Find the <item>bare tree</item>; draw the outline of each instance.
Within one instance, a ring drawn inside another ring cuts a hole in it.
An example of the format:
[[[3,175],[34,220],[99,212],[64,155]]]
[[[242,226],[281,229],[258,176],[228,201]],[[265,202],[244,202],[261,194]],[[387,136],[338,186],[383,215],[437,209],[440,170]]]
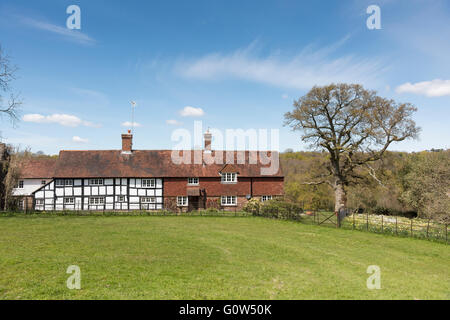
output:
[[[17,70],[17,67],[11,64],[9,59],[0,46],[0,117],[5,115],[15,124],[19,119],[19,110],[22,103],[19,97],[19,95],[12,92],[11,83],[15,78],[15,74]]]
[[[285,125],[302,132],[301,140],[308,143],[310,148],[325,150],[328,154],[329,158],[326,164],[326,173],[306,184],[316,185],[324,183],[328,183],[333,189],[335,194],[335,212],[346,207],[346,187],[351,183],[357,182],[362,177],[357,173],[363,168],[374,174],[370,164],[380,159],[391,143],[417,137],[420,130],[412,119],[412,115],[417,109],[409,103],[400,103],[377,96],[375,91],[365,90],[361,85],[353,84],[332,84],[324,87],[314,87],[304,96],[294,102],[294,110],[285,114]]]

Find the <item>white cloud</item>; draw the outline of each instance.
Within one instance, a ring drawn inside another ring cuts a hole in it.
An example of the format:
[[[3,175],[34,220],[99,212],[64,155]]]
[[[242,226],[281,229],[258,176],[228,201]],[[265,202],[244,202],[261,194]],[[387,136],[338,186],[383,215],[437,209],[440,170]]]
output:
[[[178,120],[170,119],[165,121],[167,122],[166,123],[170,125],[182,125],[182,122],[176,121]]]
[[[69,29],[65,26],[60,26],[26,17],[19,17],[19,20],[23,23],[34,28],[51,32],[56,34],[61,35],[67,39],[73,41],[83,44],[93,44],[97,41],[85,34],[77,30],[73,30]]]
[[[287,99],[288,97],[288,95],[286,94],[282,94],[281,98],[282,96],[282,99]]]
[[[77,127],[82,125],[89,127],[100,127],[99,123],[98,125],[91,122],[85,121],[76,116],[67,114],[54,114],[45,116],[40,114],[25,114],[22,119],[22,120],[26,122],[41,123],[55,123],[64,126],[73,127]]]
[[[72,141],[78,143],[87,143],[90,141],[87,139],[85,139],[78,136],[73,136]]]
[[[408,82],[397,87],[396,90],[397,93],[411,93],[425,95],[429,97],[436,97],[450,95],[450,80],[435,79],[431,81],[425,81],[412,84]]]
[[[202,108],[198,108],[190,106],[187,106],[180,110],[180,115],[184,117],[190,117],[188,116],[195,117],[199,117],[204,115],[204,112]]]
[[[214,80],[229,77],[243,79],[285,88],[307,89],[315,85],[322,85],[337,82],[360,83],[372,86],[380,84],[379,76],[387,69],[380,59],[359,58],[353,55],[347,55],[337,58],[328,57],[345,43],[350,37],[346,37],[338,42],[322,48],[316,49],[312,46],[308,46],[295,56],[284,57],[279,53],[263,57],[257,54],[253,44],[246,48],[238,50],[229,54],[210,54],[192,61],[179,61],[174,68],[183,77],[207,80]]]
[[[133,124],[132,122],[128,121],[124,122],[121,125],[124,127],[131,127]],[[141,127],[142,125],[140,123],[134,122],[134,128],[135,127]]]

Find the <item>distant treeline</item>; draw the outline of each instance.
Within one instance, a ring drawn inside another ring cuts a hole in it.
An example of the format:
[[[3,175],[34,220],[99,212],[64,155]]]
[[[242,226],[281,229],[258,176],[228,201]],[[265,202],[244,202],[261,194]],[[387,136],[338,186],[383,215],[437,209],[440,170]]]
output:
[[[450,207],[450,150],[432,150],[414,153],[400,152],[387,152],[382,160],[373,163],[370,167],[361,170],[357,173],[360,177],[357,184],[348,186],[348,207],[379,214],[428,217],[449,223]],[[306,210],[318,210],[322,209],[333,211],[334,205],[334,194],[331,186],[327,184],[313,185],[304,184],[326,175],[327,153],[315,152],[294,152],[288,150],[281,154],[281,163],[285,177],[285,192],[287,200],[300,204]]]

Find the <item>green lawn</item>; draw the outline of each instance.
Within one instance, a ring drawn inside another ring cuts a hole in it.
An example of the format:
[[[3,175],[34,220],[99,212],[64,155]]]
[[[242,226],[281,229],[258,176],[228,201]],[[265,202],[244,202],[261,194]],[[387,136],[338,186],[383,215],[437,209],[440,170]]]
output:
[[[78,217],[74,216],[60,217],[19,216],[0,218],[0,298],[7,299],[242,299],[450,299],[450,252],[449,245],[422,240],[389,236],[356,231],[327,228],[286,221],[249,217]],[[78,265],[81,269],[81,290],[69,290],[66,286],[66,270],[69,265]],[[369,290],[366,286],[368,265],[378,265],[381,269],[381,290]]]

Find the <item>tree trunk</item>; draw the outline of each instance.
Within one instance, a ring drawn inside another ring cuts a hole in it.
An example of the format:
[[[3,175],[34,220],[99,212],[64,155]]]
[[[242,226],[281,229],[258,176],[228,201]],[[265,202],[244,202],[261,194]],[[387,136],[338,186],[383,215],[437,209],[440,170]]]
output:
[[[346,192],[344,185],[341,181],[337,181],[336,180],[334,189],[335,195],[335,212],[339,212],[341,208],[346,208],[347,203],[347,199]]]

